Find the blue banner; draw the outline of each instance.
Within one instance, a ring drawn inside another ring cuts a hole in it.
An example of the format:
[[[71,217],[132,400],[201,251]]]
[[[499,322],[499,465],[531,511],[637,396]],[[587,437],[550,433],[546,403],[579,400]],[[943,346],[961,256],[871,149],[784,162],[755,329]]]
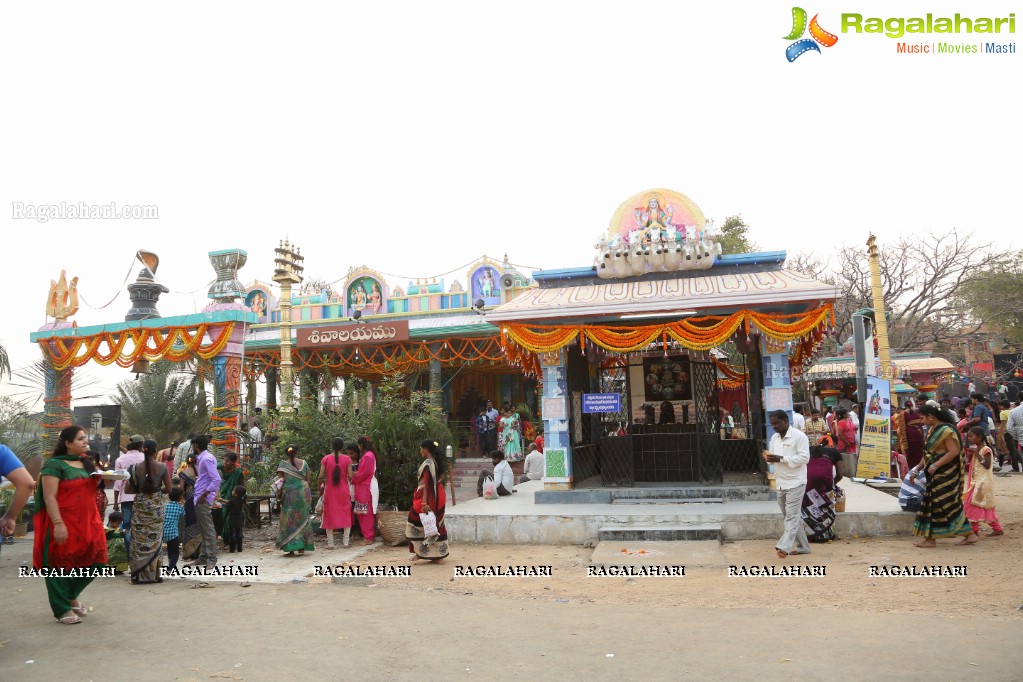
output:
[[[595,413],[618,413],[622,411],[621,402],[621,395],[618,393],[600,393],[596,394],[582,394],[582,413],[586,414]]]

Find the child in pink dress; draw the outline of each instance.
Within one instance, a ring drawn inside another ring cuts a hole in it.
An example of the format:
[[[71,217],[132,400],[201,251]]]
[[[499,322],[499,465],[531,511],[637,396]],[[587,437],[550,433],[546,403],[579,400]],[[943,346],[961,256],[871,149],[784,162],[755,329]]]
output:
[[[980,521],[990,525],[992,529],[988,537],[1002,536],[1004,532],[995,511],[993,468],[993,453],[987,445],[984,430],[978,426],[972,426],[967,432],[967,439],[970,446],[965,454],[967,458],[967,476],[963,491],[964,511],[969,522],[975,535],[979,532]],[[966,537],[956,544],[971,544],[976,541],[968,542]]]

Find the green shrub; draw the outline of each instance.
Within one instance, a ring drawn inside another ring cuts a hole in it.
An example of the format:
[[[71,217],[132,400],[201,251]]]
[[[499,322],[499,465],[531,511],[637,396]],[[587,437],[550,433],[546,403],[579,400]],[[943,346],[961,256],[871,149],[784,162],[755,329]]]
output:
[[[453,437],[447,426],[439,416],[428,408],[429,401],[427,393],[407,390],[401,375],[385,378],[379,388],[379,395],[372,408],[363,410],[357,415],[352,411],[335,413],[318,410],[314,401],[302,401],[297,411],[280,419],[271,459],[274,471],[289,445],[297,445],[301,458],[306,460],[311,468],[313,482],[323,456],[329,452],[333,437],[342,437],[347,445],[363,435],[369,435],[377,462],[377,477],[380,490],[379,509],[396,506],[400,509],[409,509],[416,483],[416,472],[422,461],[418,446],[423,439],[438,441],[442,455],[447,445],[453,445]]]

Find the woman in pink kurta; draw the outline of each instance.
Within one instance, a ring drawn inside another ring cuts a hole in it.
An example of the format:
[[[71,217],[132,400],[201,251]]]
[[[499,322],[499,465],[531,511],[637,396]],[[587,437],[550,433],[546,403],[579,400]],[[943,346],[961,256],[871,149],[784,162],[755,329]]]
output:
[[[352,524],[352,503],[349,485],[353,478],[351,458],[341,452],[345,446],[342,438],[334,438],[331,443],[333,452],[324,456],[321,462],[318,479],[323,491],[323,508],[321,528],[326,529],[328,549],[334,547],[333,529],[343,529],[343,546],[349,547],[349,537]]]
[[[376,469],[375,456],[371,449],[371,443],[368,437],[362,436],[357,441],[360,452],[359,463],[353,479],[356,505],[356,513],[365,544],[373,544],[375,535],[375,521],[372,498],[372,482]]]

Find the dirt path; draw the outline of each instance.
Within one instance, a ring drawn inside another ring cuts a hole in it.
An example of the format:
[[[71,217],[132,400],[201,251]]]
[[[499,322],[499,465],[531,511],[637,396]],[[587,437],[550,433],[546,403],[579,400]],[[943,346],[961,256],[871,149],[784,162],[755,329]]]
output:
[[[774,680],[835,675],[850,680],[1020,679],[1023,591],[1016,575],[1023,533],[1023,476],[997,480],[999,509],[1008,535],[967,548],[945,543],[930,552],[913,548],[909,538],[850,539],[815,547],[808,563],[828,566],[824,578],[729,578],[724,566],[691,567],[683,578],[585,578],[591,550],[577,547],[521,546],[455,546],[445,565],[414,565],[410,578],[375,578],[368,584],[256,584],[246,588],[234,581],[199,590],[190,581],[170,580],[161,585],[131,587],[122,578],[97,580],[84,595],[94,610],[81,626],[60,626],[50,620],[42,580],[15,576],[31,549],[25,541],[4,549],[0,563],[0,593],[5,595],[0,632],[0,680],[102,679],[106,680],[311,679],[418,680],[428,677],[452,679],[623,679],[663,680],[721,678]],[[867,578],[869,565],[967,565],[966,578]],[[551,565],[551,578],[453,578],[455,566]],[[725,561],[739,565],[777,564],[770,541],[725,544]],[[379,548],[354,561],[361,566],[408,566],[405,548]]]

